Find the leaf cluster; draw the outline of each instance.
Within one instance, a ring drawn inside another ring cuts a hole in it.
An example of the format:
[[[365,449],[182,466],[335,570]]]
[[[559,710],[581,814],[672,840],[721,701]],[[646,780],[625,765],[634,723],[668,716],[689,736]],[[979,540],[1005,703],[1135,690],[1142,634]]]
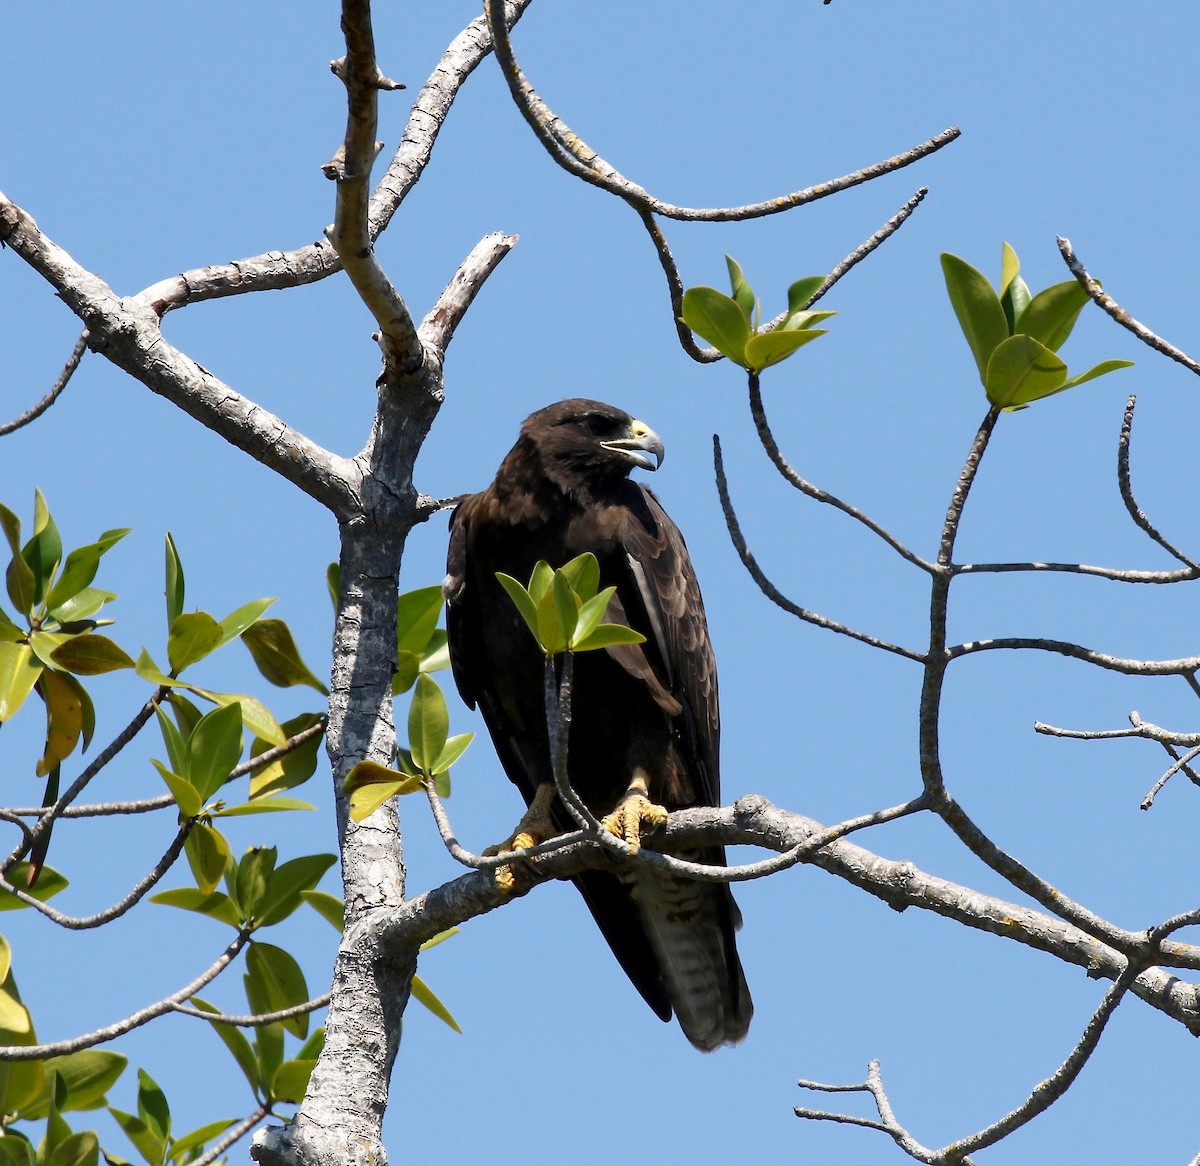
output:
[[[754,373],[785,360],[801,347],[827,332],[813,326],[837,314],[832,311],[809,311],[806,307],[825,280],[824,275],[809,276],[795,282],[788,288],[788,308],[783,320],[772,329],[760,328],[761,306],[739,264],[730,256],[726,255],[732,294],[726,295],[711,287],[699,286],[687,289],[682,298],[682,322],[733,362]]]
[[[592,553],[586,552],[556,570],[544,561],[536,563],[527,587],[507,574],[498,571],[496,577],[514,604],[544,654],[549,657],[568,651],[577,652],[645,642],[645,636],[627,626],[603,621],[616,587],[601,588],[598,561]]]
[[[1011,245],[1003,243],[1000,285],[997,291],[980,271],[953,254],[943,253],[941,263],[949,298],[975,359],[988,400],[993,406],[1009,411],[1021,409],[1035,401],[1066,390],[1133,363],[1125,360],[1106,360],[1073,377],[1056,353],[1070,335],[1089,297],[1075,280],[1054,284],[1033,296],[1019,273],[1019,260]]]

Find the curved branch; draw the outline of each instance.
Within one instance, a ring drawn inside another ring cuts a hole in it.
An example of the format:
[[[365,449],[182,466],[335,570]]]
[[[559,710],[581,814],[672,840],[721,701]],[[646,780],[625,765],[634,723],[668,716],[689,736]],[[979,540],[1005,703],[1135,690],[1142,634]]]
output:
[[[0,1062],[41,1060],[70,1053],[112,1040],[174,1009],[176,1005],[198,992],[224,970],[239,953],[249,938],[249,931],[241,930],[235,939],[209,968],[187,985],[163,999],[107,1027],[69,1039],[52,1043],[24,1046],[0,1046]]]
[[[730,536],[743,563],[764,595],[782,609],[807,622],[914,661],[924,663],[925,655],[861,632],[800,607],[782,595],[761,570],[749,549],[742,533],[730,500],[721,451],[719,438],[714,434],[714,464],[721,504]]]
[[[1090,298],[1112,318],[1152,348],[1176,361],[1195,373],[1200,374],[1200,363],[1182,351],[1158,336],[1135,319],[1099,286],[1076,256],[1068,239],[1059,236],[1057,242],[1065,262],[1080,285]]]
[[[208,1012],[180,1002],[172,1006],[172,1011],[192,1017],[216,1023],[221,1023],[239,1027],[259,1027],[309,1014],[326,1006],[330,1002],[331,994],[327,993],[306,1002],[273,1012],[248,1015],[232,1015],[216,1012]]]
[[[188,1166],[208,1166],[215,1161],[263,1119],[273,1112],[268,1106],[261,1106],[227,1132],[204,1153],[190,1162]]]
[[[950,660],[984,651],[1027,649],[1050,652],[1080,660],[1104,669],[1137,676],[1186,675],[1200,670],[1200,656],[1160,661],[1132,659],[1111,656],[1073,643],[1048,639],[1008,637],[965,642],[946,649]]]
[[[445,352],[459,324],[486,280],[518,241],[518,236],[495,232],[484,237],[471,251],[420,325],[418,335],[422,343],[441,353]]]
[[[81,333],[63,369],[49,392],[34,406],[11,421],[0,425],[0,436],[4,436],[21,428],[35,420],[49,409],[66,387],[86,351],[89,334],[86,327]]]
[[[729,222],[765,217],[823,198],[899,169],[929,155],[960,136],[959,127],[952,127],[905,152],[845,176],[781,196],[738,207],[708,208],[688,208],[661,201],[619,173],[572,131],[541,99],[523,74],[514,56],[507,28],[497,17],[498,0],[485,0],[485,12],[489,18],[495,53],[517,107],[545,149],[558,164],[574,176],[619,197],[636,207],[668,218],[692,222]]]

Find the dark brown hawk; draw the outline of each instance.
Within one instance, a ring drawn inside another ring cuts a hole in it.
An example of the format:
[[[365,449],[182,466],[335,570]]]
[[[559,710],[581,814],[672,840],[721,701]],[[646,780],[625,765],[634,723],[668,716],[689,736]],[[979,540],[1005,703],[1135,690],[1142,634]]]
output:
[[[543,655],[495,575],[501,571],[525,583],[539,559],[558,567],[586,551],[598,559],[601,587],[616,586],[605,619],[643,632],[647,641],[577,654],[568,759],[571,784],[594,814],[636,846],[641,825],[663,819],[663,811],[719,803],[717,675],[700,592],[683,537],[651,492],[627,477],[633,468],[657,470],[664,446],[652,430],[619,409],[598,402],[572,398],[530,415],[490,487],[461,501],[452,518],[446,587],[449,642],[455,680],[464,700],[480,709],[504,769],[532,808],[518,829],[522,846],[576,826],[554,794],[543,691]],[[621,966],[654,1012],[666,1022],[675,1014],[691,1044],[707,1051],[745,1036],[753,1008],[734,942],[740,917],[727,884],[704,883],[639,866],[617,873],[590,871],[574,879]],[[705,847],[682,856],[709,864],[725,864],[723,847]]]

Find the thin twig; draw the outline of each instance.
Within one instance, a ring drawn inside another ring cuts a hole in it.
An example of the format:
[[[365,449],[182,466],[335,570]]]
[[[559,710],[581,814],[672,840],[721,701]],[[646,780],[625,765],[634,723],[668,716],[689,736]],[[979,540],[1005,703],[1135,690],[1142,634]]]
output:
[[[1092,278],[1075,254],[1068,239],[1059,236],[1057,241],[1064,260],[1080,285],[1090,298],[1112,318],[1152,348],[1176,361],[1195,373],[1200,374],[1200,363],[1181,350],[1164,340],[1131,316]]]
[[[216,961],[194,980],[169,996],[109,1026],[62,1041],[26,1046],[0,1046],[0,1061],[20,1061],[41,1060],[70,1053],[112,1040],[174,1009],[175,1005],[194,995],[221,973],[239,953],[249,938],[249,930],[240,930],[237,936]]]
[[[50,391],[34,406],[11,421],[0,425],[0,436],[4,436],[21,428],[35,420],[49,409],[66,387],[87,349],[88,331],[85,327],[77,340],[72,352]]]
[[[714,434],[714,466],[721,504],[731,539],[744,565],[764,595],[782,609],[804,621],[914,661],[923,662],[925,658],[922,654],[856,630],[801,607],[784,596],[764,574],[749,549],[741,530],[731,503],[723,462],[719,438]]]
[[[227,1132],[203,1154],[190,1162],[188,1166],[208,1166],[215,1161],[263,1119],[273,1113],[268,1106],[260,1106],[257,1110]]]
[[[216,1012],[207,1012],[183,1003],[174,1004],[171,1011],[211,1022],[227,1024],[238,1027],[259,1027],[309,1014],[326,1006],[330,1002],[331,994],[327,993],[297,1005],[272,1012],[249,1015],[233,1015]]]

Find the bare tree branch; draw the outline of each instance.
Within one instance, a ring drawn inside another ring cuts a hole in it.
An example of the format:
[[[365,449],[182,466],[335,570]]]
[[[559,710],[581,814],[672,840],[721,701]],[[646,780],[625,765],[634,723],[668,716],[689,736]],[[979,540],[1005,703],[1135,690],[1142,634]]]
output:
[[[81,333],[61,373],[48,393],[34,406],[11,421],[0,425],[0,436],[4,436],[21,428],[35,420],[49,409],[66,387],[87,349],[88,332],[85,328]]]
[[[180,1002],[172,1006],[172,1011],[185,1015],[215,1023],[221,1023],[239,1027],[259,1027],[309,1014],[326,1006],[330,1000],[330,993],[325,994],[294,1006],[272,1012],[249,1015],[233,1015],[217,1012],[208,1012]]]
[[[1135,319],[1099,286],[1076,256],[1068,239],[1059,236],[1057,242],[1065,262],[1080,285],[1090,298],[1112,318],[1152,348],[1176,361],[1195,373],[1200,374],[1200,363],[1158,336]]]
[[[435,304],[426,315],[418,331],[422,343],[436,351],[444,353],[454,335],[455,330],[486,280],[517,242],[519,237],[495,232],[484,237],[469,254]]]

